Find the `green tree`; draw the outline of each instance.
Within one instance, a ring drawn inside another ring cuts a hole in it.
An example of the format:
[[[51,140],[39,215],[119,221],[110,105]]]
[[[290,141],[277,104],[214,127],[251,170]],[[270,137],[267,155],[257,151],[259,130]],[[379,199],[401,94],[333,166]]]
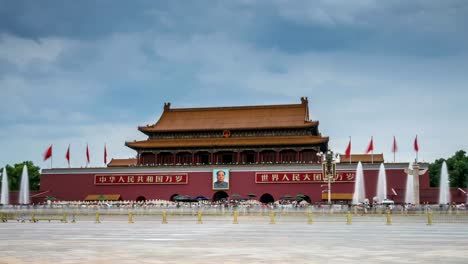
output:
[[[465,151],[459,150],[451,157],[447,159],[442,158],[438,159],[433,163],[429,164],[429,168],[430,184],[433,187],[439,187],[440,178],[442,163],[446,160],[449,175],[450,187],[459,187],[463,188],[467,187],[468,173],[468,157]]]
[[[10,191],[19,191],[21,179],[23,167],[26,163],[28,169],[28,173],[29,179],[30,190],[39,190],[40,184],[40,168],[34,165],[32,161],[23,161],[25,162],[14,164],[13,166],[9,165],[6,165],[7,173],[8,174],[9,188]],[[2,171],[3,173],[3,168]]]

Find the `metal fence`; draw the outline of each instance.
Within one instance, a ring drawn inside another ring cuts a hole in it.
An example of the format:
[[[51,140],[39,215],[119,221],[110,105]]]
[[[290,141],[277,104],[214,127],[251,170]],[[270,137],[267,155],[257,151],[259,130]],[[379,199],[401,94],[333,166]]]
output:
[[[335,223],[340,222],[349,224],[354,223],[383,223],[390,224],[394,223],[437,224],[453,223],[458,224],[468,224],[468,212],[464,210],[435,210],[430,207],[414,210],[401,210],[386,208],[377,208],[373,210],[366,210],[362,208],[323,208],[305,207],[301,208],[237,207],[225,207],[193,206],[191,207],[168,208],[162,207],[110,208],[84,208],[80,207],[74,208],[65,207],[61,208],[36,208],[20,207],[4,208],[0,209],[0,222],[16,221],[20,222],[57,221],[66,222],[89,221],[101,222],[110,221],[126,221],[131,222],[142,221],[167,222],[196,221],[206,222],[223,221],[228,222],[277,223],[286,222],[309,223]]]

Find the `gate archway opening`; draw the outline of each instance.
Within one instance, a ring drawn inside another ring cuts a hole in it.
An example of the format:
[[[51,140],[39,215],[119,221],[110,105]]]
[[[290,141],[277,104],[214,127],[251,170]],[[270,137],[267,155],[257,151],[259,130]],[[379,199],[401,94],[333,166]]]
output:
[[[170,197],[170,201],[174,202],[175,201],[175,197],[179,195],[180,194],[174,194]]]
[[[260,202],[265,204],[274,203],[274,198],[271,194],[267,193],[263,194],[260,198]]]
[[[309,196],[307,195],[303,195],[299,197],[297,196],[296,195],[296,200],[300,202],[301,201],[303,200],[310,204],[311,202],[311,200]]]
[[[216,191],[218,192],[214,193],[212,200],[215,201],[224,200],[222,199],[227,199],[229,196],[226,192],[222,191]]]
[[[138,196],[136,199],[137,202],[145,202],[146,200],[147,199],[143,196]]]

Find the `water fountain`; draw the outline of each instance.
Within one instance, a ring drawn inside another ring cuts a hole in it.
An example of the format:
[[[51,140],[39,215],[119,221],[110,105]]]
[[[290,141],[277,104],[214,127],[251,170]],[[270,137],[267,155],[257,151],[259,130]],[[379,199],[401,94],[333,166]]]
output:
[[[449,204],[450,202],[450,197],[449,182],[449,178],[447,166],[445,160],[442,165],[440,178],[439,197],[439,204]]]
[[[378,202],[381,203],[386,199],[387,199],[387,185],[385,168],[383,162],[380,166],[379,170],[377,188],[377,194]]]
[[[30,203],[29,192],[29,181],[28,170],[26,164],[25,164],[23,168],[21,180],[19,196],[19,204],[28,204]]]
[[[406,186],[405,197],[405,203],[408,204],[413,204],[415,203],[414,198],[413,175],[410,173],[408,173],[407,176]],[[408,170],[411,169],[412,165],[410,162],[408,169]]]
[[[362,164],[360,161],[357,166],[356,173],[355,187],[354,190],[352,202],[353,205],[356,205],[360,203],[363,203],[365,199],[364,176]]]
[[[7,174],[6,167],[4,167],[2,176],[1,195],[0,200],[0,204],[7,205],[9,204],[9,193],[8,178]]]

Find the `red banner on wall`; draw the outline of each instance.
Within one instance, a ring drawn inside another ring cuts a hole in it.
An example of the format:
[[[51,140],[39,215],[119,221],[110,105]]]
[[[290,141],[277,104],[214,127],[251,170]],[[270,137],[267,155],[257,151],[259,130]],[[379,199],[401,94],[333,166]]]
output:
[[[123,184],[123,185],[132,184],[188,184],[188,173],[180,173],[178,174],[149,174],[127,175],[119,175],[115,174],[107,175],[95,175],[94,184],[97,185],[116,185]]]
[[[324,177],[322,171],[309,171],[307,172],[256,172],[255,177],[255,182],[258,183],[319,183],[328,182],[328,178]],[[355,182],[355,171],[336,171],[336,177],[331,181],[340,183],[343,182]]]

